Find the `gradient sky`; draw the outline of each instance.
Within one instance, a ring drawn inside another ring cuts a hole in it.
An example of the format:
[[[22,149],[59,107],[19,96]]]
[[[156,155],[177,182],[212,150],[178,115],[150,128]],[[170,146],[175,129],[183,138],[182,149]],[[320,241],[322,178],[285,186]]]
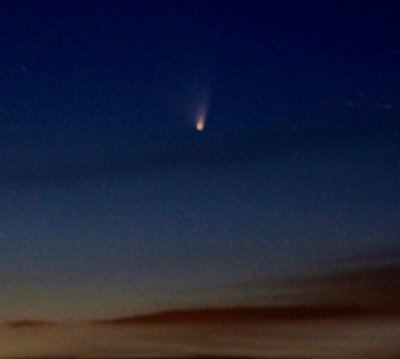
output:
[[[240,303],[242,297],[227,290],[233,284],[300,273],[317,272],[336,259],[398,246],[400,227],[400,125],[400,53],[398,11],[394,2],[368,1],[357,2],[237,1],[114,1],[107,2],[15,1],[1,3],[0,20],[0,251],[0,320],[24,318],[77,319],[124,315],[184,305]],[[204,115],[205,129],[197,132],[195,124]]]

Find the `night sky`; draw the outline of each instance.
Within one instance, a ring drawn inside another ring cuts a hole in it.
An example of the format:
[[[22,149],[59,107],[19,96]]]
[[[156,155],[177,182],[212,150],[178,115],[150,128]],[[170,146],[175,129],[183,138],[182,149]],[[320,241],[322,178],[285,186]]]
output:
[[[0,321],[22,319],[75,320],[115,317],[179,307],[246,304],[255,289],[251,283],[332,270],[341,259],[398,249],[400,229],[400,29],[397,2],[368,1],[143,1],[18,1],[0,2]]]

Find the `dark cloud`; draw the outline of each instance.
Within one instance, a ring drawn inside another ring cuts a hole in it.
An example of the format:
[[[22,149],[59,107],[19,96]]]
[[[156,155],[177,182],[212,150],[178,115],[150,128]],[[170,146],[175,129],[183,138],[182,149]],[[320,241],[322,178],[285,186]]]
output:
[[[345,257],[334,260],[332,264],[356,264],[363,263],[370,264],[374,262],[396,261],[400,261],[400,247],[393,247],[391,248],[384,248],[377,250],[364,253],[358,255]],[[395,239],[398,240],[400,239]]]
[[[57,323],[52,321],[38,320],[16,320],[14,321],[8,321],[4,324],[7,328],[18,329],[22,329],[26,328],[31,329],[36,329],[55,326]]]
[[[394,263],[374,265],[372,261],[368,261],[369,265],[356,269],[341,270],[319,275],[314,275],[248,282],[229,287],[233,291],[245,291],[249,294],[245,295],[242,302],[256,304],[272,302],[277,304],[284,303],[291,303],[295,305],[318,306],[360,308],[367,313],[384,314],[390,316],[400,316],[400,264]],[[386,258],[383,252],[381,257]],[[366,255],[363,259],[368,258]]]
[[[175,310],[162,312],[153,314],[92,321],[93,324],[110,325],[162,324],[197,323],[216,324],[220,323],[229,324],[269,323],[276,322],[320,320],[343,319],[348,319],[381,315],[386,313],[368,309],[360,306],[334,305],[297,305],[289,306],[250,307],[215,308],[201,309]]]
[[[353,126],[317,127],[276,131],[270,131],[263,127],[243,131],[238,135],[238,129],[210,129],[201,134],[195,133],[181,133],[176,136],[147,134],[142,137],[150,140],[141,140],[132,145],[119,150],[114,150],[105,146],[105,150],[99,150],[96,156],[90,155],[85,155],[85,147],[81,150],[78,157],[64,154],[55,147],[50,147],[46,150],[54,154],[51,160],[37,161],[33,163],[21,160],[14,162],[3,167],[0,177],[0,187],[56,185],[66,183],[107,179],[135,172],[158,170],[173,167],[208,164],[208,165],[261,159],[277,153],[299,151],[306,148],[349,140],[367,135],[371,136],[372,131],[376,137],[383,133],[385,138],[394,136],[393,125],[362,125],[358,124]]]

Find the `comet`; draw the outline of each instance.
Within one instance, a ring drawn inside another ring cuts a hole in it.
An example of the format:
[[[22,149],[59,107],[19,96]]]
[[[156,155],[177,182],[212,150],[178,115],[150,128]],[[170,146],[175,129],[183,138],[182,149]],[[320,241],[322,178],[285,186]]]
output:
[[[208,91],[203,90],[198,93],[194,99],[190,104],[189,113],[191,124],[198,132],[204,131],[206,123],[208,113],[209,105],[209,100]]]
[[[204,130],[205,124],[205,119],[204,115],[200,115],[202,116],[199,116],[196,122],[196,127],[197,131],[201,132],[202,131]]]
[[[195,119],[194,121],[196,130],[200,132],[204,130],[205,126],[207,111],[208,107],[206,102],[203,102],[198,108],[196,112]]]

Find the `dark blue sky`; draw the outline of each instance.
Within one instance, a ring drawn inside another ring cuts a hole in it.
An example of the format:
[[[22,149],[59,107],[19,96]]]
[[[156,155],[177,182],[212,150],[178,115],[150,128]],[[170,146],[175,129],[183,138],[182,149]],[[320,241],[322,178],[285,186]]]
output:
[[[182,303],[207,303],[216,299],[230,302],[241,301],[227,292],[215,294],[213,289],[241,281],[318,270],[333,259],[396,246],[399,233],[399,176],[400,54],[398,8],[395,2],[202,1],[16,2],[1,3],[0,28],[0,259],[1,307],[0,318],[39,317],[76,318],[130,313]],[[198,132],[195,126],[200,117],[205,117],[204,131]]]

